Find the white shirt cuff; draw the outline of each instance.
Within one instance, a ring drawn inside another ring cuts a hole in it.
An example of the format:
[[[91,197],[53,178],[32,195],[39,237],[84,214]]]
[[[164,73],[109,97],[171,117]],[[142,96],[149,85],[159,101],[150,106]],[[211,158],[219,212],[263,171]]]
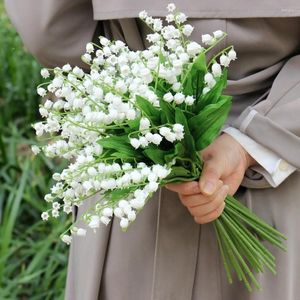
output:
[[[222,131],[233,137],[236,141],[240,143],[243,148],[256,160],[259,166],[252,166],[251,169],[252,169],[261,174],[262,174],[272,187],[276,187],[282,183],[286,178],[297,169],[281,158],[276,154],[267,148],[259,144],[255,141],[237,129],[232,127],[228,127]]]

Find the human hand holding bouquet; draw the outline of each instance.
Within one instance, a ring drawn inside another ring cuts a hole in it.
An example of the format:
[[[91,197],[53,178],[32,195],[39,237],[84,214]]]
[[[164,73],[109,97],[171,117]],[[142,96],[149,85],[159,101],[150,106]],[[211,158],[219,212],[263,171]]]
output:
[[[224,200],[228,194],[233,195],[241,184],[245,171],[252,165],[256,164],[255,160],[251,157],[236,140],[226,133],[220,136],[200,153],[204,163],[199,184],[197,181],[175,184],[168,184],[166,187],[171,190],[178,193],[182,203],[194,217],[195,221],[200,224],[204,224],[212,221],[220,216],[225,206]]]
[[[39,110],[45,120],[34,125],[38,137],[48,133],[51,142],[41,148],[48,157],[63,157],[71,162],[60,174],[53,174],[53,179],[58,181],[44,199],[51,204],[51,208],[42,214],[42,218],[58,217],[61,212],[72,213],[72,205],[79,206],[90,196],[97,195],[100,200],[81,217],[94,231],[101,223],[108,224],[113,216],[120,219],[120,225],[125,231],[157,189],[167,184],[199,180],[204,165],[200,153],[217,138],[230,110],[231,97],[222,94],[227,82],[227,69],[231,61],[236,59],[236,54],[232,46],[227,47],[207,61],[207,55],[227,34],[219,30],[215,31],[212,36],[208,34],[202,36],[202,41],[206,48],[188,39],[194,27],[185,23],[186,17],[183,13],[177,12],[174,4],[168,4],[169,13],[166,18],[168,25],[164,26],[161,19],[152,18],[144,11],[140,13],[140,17],[154,32],[146,37],[152,45],[143,51],[131,51],[122,41],[112,41],[100,36],[100,46],[91,43],[87,44],[87,53],[82,56],[90,69],[88,73],[79,68],[68,65],[50,70],[42,69],[42,76],[46,78],[52,73],[55,77],[47,84],[47,90],[40,86],[37,93],[45,97],[48,91],[58,97],[57,101],[46,100]],[[231,196],[227,196],[225,209],[221,215],[214,223],[220,250],[229,282],[232,282],[232,271],[236,272],[239,280],[243,280],[249,290],[251,290],[249,279],[259,288],[259,284],[251,271],[262,272],[265,265],[275,274],[275,257],[259,242],[258,237],[284,249],[282,242],[284,236],[261,220]],[[76,227],[76,222],[68,230],[71,234],[85,235],[85,229]],[[72,237],[64,232],[61,239],[67,243],[71,242]],[[36,146],[32,149],[37,153],[41,149]]]

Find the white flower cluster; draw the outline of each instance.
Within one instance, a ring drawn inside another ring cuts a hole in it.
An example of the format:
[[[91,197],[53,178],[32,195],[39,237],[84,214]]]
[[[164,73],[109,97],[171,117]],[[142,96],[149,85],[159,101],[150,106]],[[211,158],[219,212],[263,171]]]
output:
[[[219,64],[218,62],[214,62],[211,67],[211,72],[206,73],[204,77],[205,86],[203,90],[203,94],[205,94],[211,90],[215,85],[217,81],[215,80],[218,78],[223,74],[222,66],[224,67],[228,67],[231,61],[237,60],[237,56],[235,51],[232,47],[229,52],[226,54],[222,54],[219,59]]]
[[[135,166],[128,163],[121,165],[117,163],[107,164],[100,162],[90,156],[79,156],[74,163],[60,173],[53,174],[53,179],[58,182],[51,188],[51,194],[45,195],[45,200],[52,203],[51,215],[55,218],[59,216],[61,210],[68,214],[72,212],[72,205],[80,206],[84,199],[88,198],[96,193],[103,194],[108,191],[120,190],[137,186],[132,193],[129,193],[125,199],[117,204],[106,202],[96,205],[94,211],[94,215],[86,215],[84,220],[88,221],[88,226],[94,229],[98,227],[101,222],[107,225],[111,219],[114,210],[115,216],[122,219],[121,227],[125,228],[124,223],[124,219],[131,223],[135,218],[136,211],[141,209],[144,205],[147,199],[158,189],[160,181],[170,174],[171,169],[165,166],[157,165],[148,166],[143,163],[139,163]],[[42,220],[48,220],[49,216],[49,212],[42,212]],[[124,204],[126,199],[128,204],[126,210]],[[60,201],[53,201],[60,198]]]
[[[170,169],[164,167],[159,165],[153,165],[151,168],[146,166],[143,167],[139,170],[133,170],[127,174],[126,181],[131,180],[135,183],[140,183],[140,188],[136,189],[133,193],[131,193],[125,198],[119,201],[117,205],[113,206],[109,206],[104,208],[98,208],[96,204],[95,215],[85,216],[88,221],[88,226],[93,229],[99,228],[101,222],[106,225],[110,222],[113,215],[118,218],[120,218],[120,224],[121,228],[126,229],[130,223],[134,221],[136,217],[137,212],[143,208],[147,200],[159,187],[159,182],[166,177],[170,173]]]
[[[96,229],[100,223],[108,224],[113,215],[121,219],[120,226],[125,229],[135,218],[137,211],[142,208],[150,195],[158,189],[160,183],[171,171],[171,165],[147,165],[141,162],[133,164],[114,158],[107,159],[105,149],[98,143],[101,139],[116,135],[131,122],[139,120],[139,131],[128,133],[129,142],[133,149],[145,148],[151,144],[158,146],[165,140],[172,143],[182,140],[184,136],[184,128],[182,124],[163,124],[155,127],[137,104],[137,96],[141,96],[159,110],[161,101],[166,101],[173,107],[180,105],[186,108],[193,105],[196,100],[193,96],[183,94],[182,79],[198,55],[207,49],[198,43],[187,39],[193,33],[193,27],[185,23],[187,19],[184,13],[176,12],[176,6],[172,3],[168,5],[167,25],[163,26],[161,18],[153,18],[144,11],[140,13],[140,17],[154,32],[146,36],[151,45],[144,51],[131,51],[123,41],[111,41],[104,37],[99,38],[100,46],[89,42],[86,46],[86,52],[82,57],[83,61],[91,66],[88,74],[78,67],[72,67],[68,64],[51,70],[41,69],[41,76],[46,79],[52,74],[53,79],[45,85],[38,86],[37,93],[45,100],[39,111],[44,120],[33,125],[38,137],[48,135],[52,142],[42,147],[33,146],[32,150],[36,155],[42,150],[48,157],[60,157],[70,160],[70,165],[59,174],[54,174],[53,178],[56,182],[49,193],[45,196],[45,200],[52,203],[52,208],[42,214],[42,219],[47,220],[50,215],[55,218],[62,212],[71,214],[73,205],[81,205],[85,199],[97,193],[101,194],[126,189],[131,190],[120,202],[99,201],[92,213],[87,213],[84,218],[90,227]],[[217,78],[222,75],[222,67],[227,67],[231,61],[237,59],[233,49],[220,56],[220,63],[215,62],[204,78],[205,86],[203,93],[207,92],[215,85]],[[212,35],[202,35],[202,43],[210,47],[224,37],[225,33],[219,30]],[[81,236],[85,235],[84,229],[73,226],[70,233]],[[71,243],[71,237],[65,233],[61,238],[67,243]],[[48,94],[52,94],[56,100],[47,99]],[[162,87],[162,93],[157,93],[157,87]]]
[[[147,147],[151,143],[152,143],[158,146],[162,142],[163,138],[172,143],[182,140],[184,137],[184,129],[183,125],[175,123],[171,128],[163,126],[159,128],[150,128],[150,121],[146,118],[141,118],[140,122],[139,131],[140,129],[140,134],[138,138],[130,138],[130,143],[133,148],[137,149],[141,147],[143,148]],[[152,133],[150,129],[154,130],[157,132]]]
[[[184,103],[189,106],[193,105],[195,101],[195,99],[194,97],[189,95],[187,96],[186,96],[181,92],[175,93],[174,96],[171,92],[167,92],[169,93],[164,94],[163,99],[164,100],[169,103],[174,103],[179,105],[180,104]]]
[[[224,32],[220,30],[218,30],[213,32],[213,36],[209,34],[206,34],[202,35],[202,43],[209,46],[210,46],[217,42],[216,41],[224,36]]]

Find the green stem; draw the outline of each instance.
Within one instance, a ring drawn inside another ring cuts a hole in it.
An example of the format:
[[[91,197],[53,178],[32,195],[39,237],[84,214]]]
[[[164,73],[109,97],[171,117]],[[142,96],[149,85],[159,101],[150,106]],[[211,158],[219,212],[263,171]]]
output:
[[[227,278],[229,283],[233,283],[232,275],[231,274],[229,258],[228,257],[223,244],[220,237],[220,234],[215,223],[216,222],[213,222],[213,226],[215,230],[218,244],[225,269]]]
[[[278,231],[261,219],[256,215],[248,208],[242,204],[232,196],[228,195],[226,198],[226,202],[232,206],[235,209],[239,211],[252,220],[263,227],[267,229],[275,235],[280,237],[286,240],[287,239],[285,235]]]
[[[239,224],[226,212],[225,212],[221,215],[225,214],[229,220],[228,222],[230,222],[236,229],[236,230],[240,231],[243,236],[243,239],[246,239],[250,244],[249,248],[250,246],[251,253],[256,253],[260,258],[267,266],[273,274],[276,274],[275,266],[275,261],[271,258],[269,256],[269,251],[260,243],[257,240],[250,231],[246,231],[248,230],[243,226]]]
[[[251,265],[261,271],[262,271],[262,266],[259,260],[260,255],[257,253],[256,249],[252,246],[251,241],[248,240],[245,234],[241,229],[243,227],[237,227],[234,222],[227,217],[227,213],[223,211],[221,218],[227,226],[228,230],[230,229],[232,232],[231,236],[234,237],[236,246],[237,245],[239,245],[239,248],[243,249],[244,253],[245,251],[245,256],[248,260]]]
[[[232,48],[234,47],[232,46],[228,46],[228,47],[224,49],[213,57],[209,62],[207,66],[207,68],[208,70],[210,66],[216,59],[216,58],[220,56],[227,51]]]
[[[275,235],[275,237],[270,231],[269,233],[268,228],[269,224],[266,228],[263,223],[262,226],[257,226],[257,224],[253,223],[252,220],[248,220],[246,217],[244,220],[245,224],[246,223],[250,226],[251,226],[253,230],[254,230],[259,234],[260,234],[262,238],[277,246],[284,251],[286,251],[286,248],[282,243],[278,236]],[[240,218],[239,214],[236,212],[234,214]],[[231,209],[231,210],[231,211],[235,211],[235,209]],[[230,208],[228,208],[229,210],[230,210]]]
[[[256,287],[257,289],[261,289],[261,287],[257,280],[240,254],[235,246],[233,242],[230,238],[224,227],[220,227],[222,233],[223,233],[225,240],[226,238],[228,242],[230,247],[237,257],[241,264],[244,269],[249,276]],[[252,290],[250,285],[249,284],[249,283],[245,276],[243,276],[244,284],[245,282],[246,286],[249,290],[250,291]],[[217,220],[215,221],[220,223],[220,220]],[[241,274],[244,275],[244,273]]]
[[[224,235],[223,233],[225,230],[221,222],[218,219],[214,221],[214,222],[218,231],[218,233],[221,239],[221,241],[224,245],[225,251],[226,252],[233,267],[233,268],[235,271],[240,282],[242,280],[244,276],[243,273],[244,273],[239,264],[233,252],[232,248],[229,243],[228,239],[230,239],[229,237]]]

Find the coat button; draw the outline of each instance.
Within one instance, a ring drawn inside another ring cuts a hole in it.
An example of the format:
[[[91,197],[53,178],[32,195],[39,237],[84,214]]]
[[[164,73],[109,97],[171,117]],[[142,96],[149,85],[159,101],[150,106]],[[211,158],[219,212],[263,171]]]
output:
[[[280,171],[287,171],[289,169],[289,165],[285,160],[281,160],[278,167]]]

